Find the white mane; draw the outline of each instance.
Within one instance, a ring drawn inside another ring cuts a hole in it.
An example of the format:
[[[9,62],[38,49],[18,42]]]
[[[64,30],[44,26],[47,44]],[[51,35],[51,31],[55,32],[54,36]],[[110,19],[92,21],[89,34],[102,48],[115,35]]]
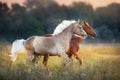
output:
[[[58,25],[55,29],[53,33],[53,34],[57,34],[61,32],[65,29],[70,25],[73,23],[77,23],[76,22],[75,20],[65,20],[63,21],[59,24]]]

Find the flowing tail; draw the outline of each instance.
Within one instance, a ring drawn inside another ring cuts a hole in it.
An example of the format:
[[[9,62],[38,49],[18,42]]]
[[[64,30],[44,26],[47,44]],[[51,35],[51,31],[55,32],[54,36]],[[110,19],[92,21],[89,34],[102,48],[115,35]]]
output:
[[[12,62],[14,62],[17,58],[18,53],[26,51],[25,50],[24,44],[25,40],[23,39],[19,39],[21,40],[16,40],[12,43],[11,54],[9,55],[11,58]]]
[[[17,55],[9,55],[11,58],[12,62],[15,62],[17,58]]]

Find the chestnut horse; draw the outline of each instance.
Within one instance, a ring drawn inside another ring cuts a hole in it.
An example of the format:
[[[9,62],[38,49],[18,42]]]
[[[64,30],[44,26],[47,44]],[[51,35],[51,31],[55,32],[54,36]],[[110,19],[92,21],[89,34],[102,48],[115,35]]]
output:
[[[82,26],[81,27],[77,21],[71,21],[65,20],[57,26],[56,29],[60,29],[60,31],[56,34],[52,35],[51,37],[37,36],[33,36],[27,39],[24,43],[25,48],[27,52],[27,61],[30,62],[31,62],[32,59],[33,64],[36,60],[36,54],[37,56],[40,55],[38,56],[43,55],[57,55],[62,56],[68,61],[70,61],[70,59],[66,53],[66,52],[69,48],[69,42],[71,41],[73,33],[74,34],[75,34],[82,37],[83,38],[87,36],[87,35]],[[32,58],[32,55],[34,55],[34,58]]]
[[[82,38],[78,36],[74,35],[73,36],[70,42],[70,47],[67,53],[65,54],[68,54],[69,58],[73,58],[72,57],[73,54],[79,62],[81,66],[82,62],[82,61],[78,55],[78,52],[80,48],[80,43],[82,40]],[[92,27],[84,20],[82,23],[82,26],[85,31],[87,34],[88,35],[92,37],[90,38],[94,38],[96,35],[96,34]]]
[[[69,56],[68,57],[72,59],[73,54],[79,62],[81,66],[82,65],[82,61],[78,55],[78,52],[80,48],[80,42],[84,39],[82,37],[75,35],[73,35],[71,40],[69,44],[69,48],[67,52],[65,53]],[[96,34],[92,27],[84,20],[82,22],[82,26],[85,31],[87,34],[88,35],[92,37],[93,39],[96,35]],[[48,57],[50,56],[46,55],[45,54],[43,61],[43,63],[46,67],[48,59]],[[42,36],[49,37],[55,34],[60,31],[59,29],[55,29],[54,34],[46,34]],[[36,57],[37,57],[37,56],[36,55]]]

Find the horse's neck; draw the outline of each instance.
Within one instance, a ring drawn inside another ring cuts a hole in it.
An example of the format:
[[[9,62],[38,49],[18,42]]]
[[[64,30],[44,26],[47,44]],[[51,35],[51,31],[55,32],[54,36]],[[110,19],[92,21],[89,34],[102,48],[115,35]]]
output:
[[[59,39],[65,43],[69,42],[67,43],[69,43],[71,39],[73,34],[72,33],[72,28],[70,27],[66,29],[62,32],[57,35],[58,38],[59,36]]]
[[[82,38],[78,36],[74,35],[72,36],[72,40],[74,40],[79,43],[82,41]]]
[[[82,40],[82,38],[78,37],[76,38],[78,43],[80,43]]]

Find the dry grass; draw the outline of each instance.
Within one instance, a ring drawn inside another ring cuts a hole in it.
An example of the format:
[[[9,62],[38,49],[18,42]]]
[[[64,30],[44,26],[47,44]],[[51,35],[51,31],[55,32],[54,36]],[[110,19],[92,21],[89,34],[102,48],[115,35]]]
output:
[[[19,55],[19,57],[15,63],[11,63],[9,56],[8,57],[10,50],[11,45],[4,45],[4,47],[3,44],[0,47],[0,80],[120,80],[120,44],[95,44],[91,45],[91,44],[86,45],[82,45],[80,50],[79,53],[80,56],[83,61],[83,65],[80,67],[78,62],[75,58],[72,64],[72,62],[65,67],[63,67],[64,60],[63,58],[55,57],[50,57],[48,64],[49,65],[45,68],[42,64],[42,59],[44,58],[40,58],[38,65],[39,66],[35,66],[27,65],[26,63],[25,54]]]

